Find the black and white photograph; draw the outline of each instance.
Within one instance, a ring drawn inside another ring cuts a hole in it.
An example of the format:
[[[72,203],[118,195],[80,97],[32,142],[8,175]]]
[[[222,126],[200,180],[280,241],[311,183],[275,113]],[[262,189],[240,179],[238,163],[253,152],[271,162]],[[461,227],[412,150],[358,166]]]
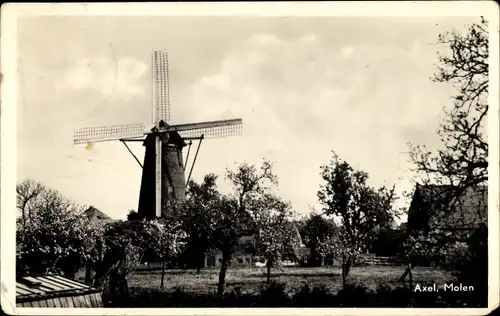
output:
[[[170,308],[198,308],[198,313],[219,308],[249,308],[249,314],[262,308],[348,308],[435,309],[448,308],[448,315],[483,314],[499,306],[498,263],[498,135],[498,7],[494,2],[368,3],[207,3],[9,4],[2,6],[1,209],[2,309],[10,314],[99,311],[126,314],[155,309],[156,313],[167,313]]]

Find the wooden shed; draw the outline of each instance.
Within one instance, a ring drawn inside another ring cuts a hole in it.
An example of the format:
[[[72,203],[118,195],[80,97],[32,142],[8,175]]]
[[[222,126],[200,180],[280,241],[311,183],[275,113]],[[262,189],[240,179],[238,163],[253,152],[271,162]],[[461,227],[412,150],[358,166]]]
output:
[[[86,284],[57,275],[49,275],[39,276],[30,276],[19,278],[16,283],[16,303],[17,307],[46,307],[53,308],[60,307],[89,308],[96,308],[103,307],[102,301],[101,290],[90,286]]]

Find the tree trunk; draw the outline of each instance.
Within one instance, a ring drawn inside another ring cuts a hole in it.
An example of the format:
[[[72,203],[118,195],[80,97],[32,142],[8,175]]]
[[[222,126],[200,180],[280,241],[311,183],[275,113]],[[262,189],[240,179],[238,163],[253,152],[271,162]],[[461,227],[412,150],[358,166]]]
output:
[[[92,283],[92,263],[91,265],[90,263],[86,265],[85,278],[85,283],[90,284]]]
[[[415,263],[414,265],[410,260],[408,263],[408,266],[402,276],[400,277],[399,282],[404,282],[406,278],[407,275],[411,274],[411,269],[415,267]]]
[[[165,260],[162,260],[162,264],[161,279],[161,283],[160,288],[162,288],[163,290],[164,285],[165,269]]]
[[[271,280],[271,266],[272,264],[271,260],[268,260],[266,265],[267,267],[267,281],[266,279],[267,284],[270,284]]]
[[[353,259],[351,257],[347,257],[345,273],[346,277],[347,277],[353,264]]]
[[[117,299],[120,301],[127,298],[129,293],[128,290],[128,284],[124,267],[124,262],[121,260],[117,267],[111,270],[109,276],[109,291],[111,299]]]
[[[409,281],[409,286],[411,292],[412,290],[412,281],[413,283],[412,274],[412,267],[410,262],[408,265],[407,271],[408,269]]]
[[[227,252],[223,252],[222,254],[222,258],[221,269],[219,274],[218,289],[218,295],[222,295],[224,293],[225,285],[225,279],[228,266],[229,262],[229,255],[231,255]]]
[[[353,264],[353,259],[349,256],[342,255],[342,281],[343,287],[345,287],[347,283],[346,280],[351,268]]]
[[[345,271],[346,267],[346,259],[344,254],[342,257],[342,284],[344,289],[346,285],[346,275]]]

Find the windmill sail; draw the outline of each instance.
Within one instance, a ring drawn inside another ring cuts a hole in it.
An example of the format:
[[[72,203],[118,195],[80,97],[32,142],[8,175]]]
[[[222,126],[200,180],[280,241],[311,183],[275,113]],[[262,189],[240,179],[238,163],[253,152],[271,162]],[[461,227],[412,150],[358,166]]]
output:
[[[161,164],[162,188],[162,197],[161,202],[163,215],[166,211],[165,208],[169,200],[184,200],[186,197],[186,185],[185,168],[183,158],[183,149],[186,145],[184,138],[190,135],[197,138],[203,134],[209,138],[222,137],[234,135],[241,133],[242,119],[232,119],[230,120],[213,121],[175,125],[171,125],[166,128],[168,137],[162,139],[162,160]],[[155,151],[154,134],[149,134],[143,144],[146,147],[138,211],[139,215],[146,218],[155,218],[155,200],[156,196],[155,189]]]
[[[173,130],[178,131],[180,135],[184,138],[195,138],[199,137],[203,134],[205,138],[215,138],[233,136],[237,135],[241,135],[242,131],[242,119],[230,119],[228,120],[224,120],[203,122],[170,126],[168,130]]]
[[[113,125],[109,126],[89,127],[81,128],[74,131],[74,144],[83,144],[87,143],[100,142],[123,139],[124,138],[131,138],[140,137],[144,135],[145,128],[145,124],[129,124],[127,125]]]
[[[168,58],[166,52],[155,51],[153,55],[152,77],[153,81],[152,120],[151,125],[137,124],[82,128],[74,131],[74,144],[80,144],[118,140],[127,140],[146,137],[143,143],[145,150],[138,211],[139,215],[144,218],[153,218],[164,215],[169,200],[182,200],[186,198],[186,191],[185,170],[182,152],[186,144],[184,138],[198,138],[202,135],[206,138],[223,137],[242,134],[242,119],[233,119],[174,125],[165,124],[170,121],[170,100]]]
[[[170,100],[169,79],[168,60],[168,56],[166,52],[159,51],[155,51],[153,57],[153,72],[154,70],[153,79],[153,90],[154,105],[155,117],[154,121],[158,122],[162,120],[166,122],[170,121]]]

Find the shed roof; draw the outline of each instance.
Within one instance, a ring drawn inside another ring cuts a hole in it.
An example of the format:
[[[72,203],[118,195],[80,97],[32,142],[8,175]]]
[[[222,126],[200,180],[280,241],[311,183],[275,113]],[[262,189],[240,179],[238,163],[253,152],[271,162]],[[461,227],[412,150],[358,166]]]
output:
[[[52,275],[35,276],[27,276],[19,278],[16,283],[16,302],[18,303],[28,301],[32,301],[60,297],[81,295],[100,292],[100,290],[83,283],[57,275]]]

